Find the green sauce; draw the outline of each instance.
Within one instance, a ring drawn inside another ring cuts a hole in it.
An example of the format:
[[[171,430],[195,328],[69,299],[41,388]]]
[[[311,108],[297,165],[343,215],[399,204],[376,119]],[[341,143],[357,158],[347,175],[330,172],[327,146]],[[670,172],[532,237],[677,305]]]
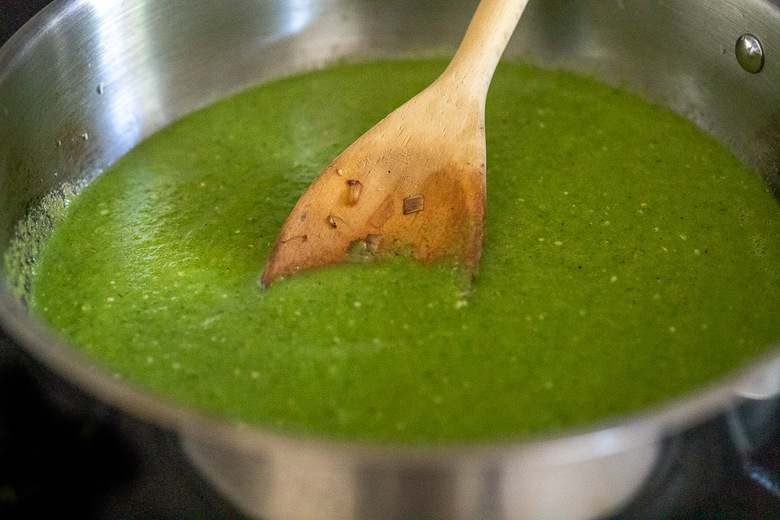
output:
[[[475,284],[465,284],[454,265],[419,266],[404,259],[337,267],[291,278],[262,291],[257,284],[271,245],[285,217],[309,182],[343,149],[385,115],[432,81],[447,63],[423,60],[343,65],[265,84],[188,116],[139,145],[79,194],[38,260],[31,297],[34,310],[87,354],[127,381],[207,413],[285,431],[342,438],[414,442],[499,439],[575,427],[649,406],[711,381],[760,354],[780,338],[780,207],[758,177],[692,124],[633,95],[583,77],[516,64],[500,65],[487,101],[488,221],[481,266]]]

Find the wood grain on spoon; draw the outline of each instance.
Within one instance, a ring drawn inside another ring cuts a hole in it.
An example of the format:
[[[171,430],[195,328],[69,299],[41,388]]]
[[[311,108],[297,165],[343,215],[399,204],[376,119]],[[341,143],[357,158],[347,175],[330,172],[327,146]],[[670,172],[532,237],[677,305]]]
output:
[[[262,286],[267,287],[277,279],[308,269],[345,262],[353,255],[377,257],[395,253],[406,254],[425,262],[454,257],[466,268],[475,269],[479,262],[483,238],[486,192],[486,160],[484,118],[486,96],[493,73],[528,0],[482,0],[453,59],[441,76],[422,92],[384,118],[339,155],[318,177],[301,197],[284,224],[275,243],[262,277]]]

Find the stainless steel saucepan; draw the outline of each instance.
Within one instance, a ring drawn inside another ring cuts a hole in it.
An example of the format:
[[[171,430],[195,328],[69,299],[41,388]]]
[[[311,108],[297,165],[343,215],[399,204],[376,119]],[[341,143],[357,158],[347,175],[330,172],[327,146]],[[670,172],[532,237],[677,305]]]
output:
[[[18,32],[0,51],[0,253],[5,253],[22,220],[62,185],[87,183],[145,137],[189,112],[260,82],[345,59],[356,60],[437,53],[456,47],[477,4],[473,1],[407,0],[190,0],[181,3],[146,0],[73,0],[53,3]],[[0,322],[18,342],[70,383],[127,412],[176,432],[192,461],[221,492],[248,514],[271,519],[377,519],[434,518],[449,519],[588,518],[608,515],[623,508],[657,473],[669,445],[700,424],[717,416],[727,421],[745,455],[776,413],[780,381],[780,347],[741,371],[670,403],[591,428],[523,442],[454,446],[388,446],[295,438],[218,421],[155,398],[93,366],[30,315],[6,279],[0,277]],[[540,65],[581,71],[633,90],[684,115],[723,142],[780,194],[780,5],[777,1],[671,0],[656,3],[642,0],[569,1],[533,0],[514,36],[506,56],[521,56]]]

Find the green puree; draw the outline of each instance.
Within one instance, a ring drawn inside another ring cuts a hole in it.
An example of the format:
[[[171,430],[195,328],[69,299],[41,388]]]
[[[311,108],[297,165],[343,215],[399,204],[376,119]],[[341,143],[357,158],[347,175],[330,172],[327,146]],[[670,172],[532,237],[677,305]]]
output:
[[[780,207],[758,177],[691,123],[625,92],[579,76],[513,64],[499,66],[487,101],[488,221],[481,266],[474,284],[466,283],[451,264],[422,267],[402,259],[332,268],[285,280],[264,291],[257,282],[279,228],[303,189],[337,154],[382,117],[431,82],[447,63],[425,60],[343,65],[269,83],[194,113],[140,144],[79,195],[38,261],[32,292],[32,307],[87,354],[124,379],[167,398],[219,416],[309,435],[410,442],[498,439],[559,430],[637,410],[713,380],[759,354],[780,338]]]

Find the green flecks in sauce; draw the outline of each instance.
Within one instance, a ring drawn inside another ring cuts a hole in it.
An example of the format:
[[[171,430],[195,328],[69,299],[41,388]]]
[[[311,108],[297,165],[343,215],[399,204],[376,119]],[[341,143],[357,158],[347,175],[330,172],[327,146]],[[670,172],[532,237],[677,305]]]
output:
[[[496,72],[487,103],[488,189],[487,234],[477,282],[465,285],[456,268],[446,264],[423,268],[403,259],[333,268],[295,277],[262,292],[257,282],[278,229],[304,188],[338,153],[381,118],[432,81],[447,63],[423,60],[344,65],[266,84],[190,115],[140,144],[76,198],[39,259],[32,292],[33,309],[90,355],[130,382],[208,412],[287,431],[337,437],[410,442],[499,439],[577,426],[651,405],[712,380],[760,353],[780,337],[780,323],[774,314],[780,303],[780,208],[756,176],[689,122],[625,92],[582,77],[505,63]]]

